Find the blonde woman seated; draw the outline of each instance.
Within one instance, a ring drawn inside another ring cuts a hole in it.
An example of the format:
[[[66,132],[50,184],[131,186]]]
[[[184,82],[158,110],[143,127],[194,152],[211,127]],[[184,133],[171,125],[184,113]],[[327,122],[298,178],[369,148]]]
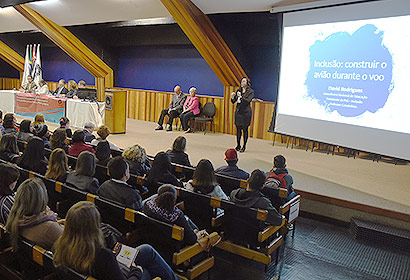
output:
[[[137,144],[136,144],[124,150],[123,154],[122,152],[122,157],[126,160],[129,166],[130,173],[135,175],[142,176],[147,175],[151,168],[151,164],[146,154],[146,150]]]
[[[33,242],[47,250],[51,250],[55,241],[60,237],[63,231],[62,226],[56,221],[57,214],[53,212],[47,207],[48,201],[48,197],[46,188],[42,180],[38,178],[31,178],[24,181],[18,188],[15,197],[14,203],[9,215],[6,226],[6,228],[10,235],[11,244],[14,250],[18,250],[18,238],[21,236]]]
[[[92,152],[84,151],[80,153],[77,160],[75,171],[73,171],[68,174],[66,182],[70,184],[83,191],[90,192],[96,195],[99,187],[99,180],[93,177],[95,173],[97,160],[95,155]]]
[[[106,141],[109,143],[111,151],[112,150],[119,150],[118,146],[108,141],[107,138],[110,134],[111,132],[109,128],[107,126],[103,125],[99,127],[97,131],[98,138],[92,140],[91,143],[91,144],[96,146],[97,145],[102,141]]]
[[[55,148],[57,149],[54,149],[50,156],[49,161],[48,169],[45,175],[46,178],[53,179],[53,180],[65,183],[68,175],[69,173],[68,160],[66,154],[64,150],[60,148]]]
[[[94,204],[86,201],[82,201],[71,207],[66,216],[66,220],[64,230],[62,235],[55,244],[54,263],[57,267],[63,265],[71,268],[80,273],[94,277],[97,279],[113,279],[117,280],[130,279],[136,280],[141,279],[145,280],[159,277],[163,280],[178,280],[170,267],[156,251],[149,245],[145,244],[137,247],[138,253],[130,270],[121,270],[115,256],[111,250],[105,248],[103,232],[100,229],[100,214]]]

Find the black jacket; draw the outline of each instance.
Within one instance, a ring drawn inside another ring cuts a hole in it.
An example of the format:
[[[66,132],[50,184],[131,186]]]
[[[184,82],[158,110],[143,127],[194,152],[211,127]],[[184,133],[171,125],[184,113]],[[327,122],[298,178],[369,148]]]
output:
[[[138,190],[135,189],[131,186],[125,183],[116,182],[111,179],[104,182],[100,187],[97,194],[104,198],[108,199],[112,201],[117,202],[126,207],[136,210],[140,210],[142,207],[142,199],[140,195]]]
[[[180,164],[186,166],[191,166],[188,156],[185,152],[172,150],[173,149],[169,149],[166,153],[169,155],[172,163]]]

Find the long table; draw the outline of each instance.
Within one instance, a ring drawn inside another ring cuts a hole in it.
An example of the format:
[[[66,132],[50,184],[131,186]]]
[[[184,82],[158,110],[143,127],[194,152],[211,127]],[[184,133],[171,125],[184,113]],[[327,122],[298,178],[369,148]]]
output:
[[[84,126],[85,122],[93,122],[97,127],[104,124],[105,112],[105,102],[93,102],[78,100],[63,98],[58,98],[46,95],[39,95],[10,90],[0,90],[0,108],[3,112],[3,116],[6,113],[14,113],[18,115],[29,117],[33,117],[38,113],[42,113],[47,121],[57,123],[62,116],[66,116],[70,121],[70,126],[80,128]]]

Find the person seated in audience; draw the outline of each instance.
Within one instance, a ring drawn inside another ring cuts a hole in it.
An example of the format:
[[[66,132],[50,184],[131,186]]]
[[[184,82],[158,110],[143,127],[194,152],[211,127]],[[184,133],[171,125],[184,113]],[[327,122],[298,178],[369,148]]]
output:
[[[58,128],[60,129],[56,129],[50,138],[50,146],[51,150],[58,148],[64,149],[65,153],[68,153],[69,147],[67,143],[68,143],[67,135],[66,134],[66,130],[64,129]]]
[[[20,174],[17,168],[12,165],[0,163],[0,222],[4,225],[6,224],[10,211],[14,203],[15,193],[14,193],[16,185],[18,179]]]
[[[82,151],[78,157],[76,164],[75,171],[70,172],[67,177],[66,183],[70,184],[83,191],[89,192],[95,194],[97,194],[99,187],[99,180],[93,177],[95,173],[96,167],[96,162],[97,160],[94,154],[88,151]]]
[[[72,138],[72,131],[69,127],[70,122],[68,118],[66,117],[61,117],[60,120],[60,127],[61,129],[65,129],[66,131],[67,136],[68,138]]]
[[[4,117],[3,122],[4,132],[3,130],[3,135],[8,134],[13,134],[17,135],[19,129],[18,128],[16,125],[16,118],[14,114],[12,113],[7,113]]]
[[[55,241],[60,237],[63,231],[63,227],[56,221],[57,214],[53,212],[47,207],[48,201],[48,196],[46,188],[43,182],[40,178],[31,178],[24,181],[18,188],[15,196],[15,200],[7,221],[6,228],[10,235],[10,240],[14,251],[17,251],[18,238],[21,236],[33,242],[47,250],[51,250]]]
[[[80,80],[78,83],[78,89],[82,89],[86,88],[86,84],[84,80]]]
[[[281,155],[276,155],[273,160],[273,168],[267,174],[264,190],[262,192],[270,198],[273,202],[277,202],[281,200],[277,198],[278,191],[279,188],[284,188],[288,190],[288,195],[285,201],[288,201],[296,196],[293,186],[293,177],[289,174],[286,168],[286,161],[285,157]]]
[[[185,153],[186,143],[186,138],[182,136],[178,136],[174,141],[173,144],[172,149],[170,149],[166,152],[170,157],[172,163],[174,163],[186,166],[191,166],[191,164],[189,160],[188,154]]]
[[[232,191],[230,195],[231,201],[237,205],[250,208],[262,209],[268,211],[266,222],[272,225],[281,225],[284,217],[280,214],[278,212],[267,197],[263,195],[261,191],[264,185],[265,179],[266,178],[264,173],[258,169],[257,169],[252,172],[248,182],[249,182],[249,189],[238,188]]]
[[[56,181],[65,183],[68,175],[69,173],[68,160],[66,154],[64,150],[60,148],[55,148],[52,152],[49,159],[49,163],[47,172],[45,175],[46,178],[52,179]]]
[[[108,171],[111,179],[103,183],[100,188],[98,194],[102,197],[118,203],[126,207],[137,210],[140,210],[142,206],[142,199],[140,195],[138,190],[127,184],[127,182],[130,177],[129,165],[121,156],[117,156],[108,162]]]
[[[103,141],[107,141],[109,144],[111,150],[119,150],[119,148],[114,144],[108,141],[107,138],[110,134],[111,132],[109,128],[107,126],[103,125],[97,129],[97,134],[99,137],[95,139],[94,138],[91,142],[92,145],[96,145],[100,142]]]
[[[43,139],[46,148],[50,147],[50,144],[49,139],[50,135],[48,130],[48,126],[46,125],[45,120],[43,114],[36,114],[34,120],[34,121],[32,124],[32,130],[34,135],[42,139]]]
[[[198,238],[197,237],[198,228],[190,219],[186,217],[182,211],[176,206],[176,198],[177,196],[175,188],[169,184],[163,184],[158,190],[157,196],[153,196],[144,203],[144,213],[153,218],[185,228],[184,229],[184,238],[183,240],[186,245],[192,245],[196,243]]]
[[[148,174],[146,178],[147,186],[152,192],[156,192],[159,186],[166,183],[181,187],[183,186],[182,182],[177,179],[175,175],[171,171],[171,163],[169,155],[164,152],[160,152],[155,155],[152,167]]]
[[[69,148],[69,155],[76,157],[83,151],[88,151],[94,153],[95,153],[95,150],[90,145],[86,144],[84,139],[85,137],[84,131],[80,130],[76,130],[73,135],[72,140],[72,144]]]
[[[35,135],[31,132],[31,121],[29,120],[22,120],[20,124],[20,128],[17,136],[17,140],[21,141],[28,142],[29,139]]]
[[[168,127],[167,131],[172,131],[172,127],[173,119],[177,117],[182,113],[183,107],[186,97],[181,90],[180,86],[178,84],[174,89],[175,94],[173,95],[172,100],[168,108],[161,111],[161,114],[158,123],[158,127],[154,130],[163,130],[163,125],[164,119],[167,114],[168,117]]]
[[[44,155],[44,143],[42,139],[38,137],[34,136],[29,140],[27,145],[22,155],[17,162],[17,165],[25,169],[30,170],[34,172],[39,173],[44,176],[46,174],[48,162]]]
[[[58,87],[56,89],[53,93],[53,95],[57,97],[64,96],[68,93],[68,91],[66,87],[65,86],[65,81],[64,79],[60,79],[58,83]]]
[[[228,165],[220,167],[215,170],[216,173],[235,178],[246,180],[249,178],[249,173],[241,169],[237,166],[238,160],[238,155],[236,150],[234,149],[227,149],[225,152],[225,161],[226,161]]]
[[[0,125],[1,135],[5,134],[4,133],[3,120],[3,113],[0,109]]]
[[[92,140],[96,139],[95,135],[92,134],[95,129],[95,125],[91,122],[86,122],[83,129],[85,136],[85,142],[90,143],[92,142]]]
[[[98,279],[154,279],[156,276],[163,280],[178,280],[170,267],[158,253],[154,248],[147,244],[136,247],[138,253],[130,270],[121,269],[116,259],[116,257],[110,249],[105,248],[104,236],[100,228],[101,224],[101,219],[100,214],[93,202],[81,201],[72,206],[67,213],[64,230],[61,236],[55,244],[54,261],[55,266],[65,266],[85,275],[90,275]]]
[[[36,94],[39,95],[49,95],[50,93],[49,88],[45,81],[42,78],[39,82],[39,86],[35,91]]]
[[[95,151],[96,151],[95,154],[97,158],[97,164],[105,166],[107,166],[108,162],[112,157],[111,156],[111,151],[109,143],[106,141],[102,141],[98,143],[96,148]]]
[[[78,93],[77,84],[74,80],[70,80],[69,82],[68,80],[68,91],[65,97],[68,98],[78,99],[77,94]]]
[[[145,149],[138,145],[139,144],[134,144],[136,145],[131,146],[124,150],[123,154],[122,152],[122,157],[126,160],[129,165],[130,173],[135,175],[142,176],[147,175],[150,169],[151,169],[151,165],[146,153]]]
[[[191,129],[188,124],[189,120],[200,114],[199,101],[198,97],[195,96],[196,94],[197,89],[195,87],[191,87],[189,91],[190,95],[185,101],[183,106],[183,110],[179,117],[180,117],[183,130],[186,133],[192,132]]]
[[[18,150],[17,142],[17,138],[15,135],[11,134],[5,134],[0,140],[0,159],[1,159],[8,162],[15,163],[17,162],[20,157],[19,148]]]
[[[30,93],[34,93],[37,88],[37,86],[34,81],[32,76],[30,75],[28,75],[27,78],[27,82],[25,83],[20,87],[20,91],[22,91]]]

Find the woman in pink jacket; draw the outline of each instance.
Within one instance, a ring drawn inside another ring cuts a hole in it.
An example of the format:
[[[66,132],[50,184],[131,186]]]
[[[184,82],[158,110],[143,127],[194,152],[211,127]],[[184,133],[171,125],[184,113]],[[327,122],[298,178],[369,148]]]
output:
[[[194,96],[196,95],[196,89],[195,87],[191,87],[189,91],[190,95],[186,100],[183,106],[183,111],[180,115],[180,117],[182,125],[183,130],[187,133],[191,132],[191,129],[188,124],[188,121],[196,116],[200,114],[199,101],[198,97]]]

